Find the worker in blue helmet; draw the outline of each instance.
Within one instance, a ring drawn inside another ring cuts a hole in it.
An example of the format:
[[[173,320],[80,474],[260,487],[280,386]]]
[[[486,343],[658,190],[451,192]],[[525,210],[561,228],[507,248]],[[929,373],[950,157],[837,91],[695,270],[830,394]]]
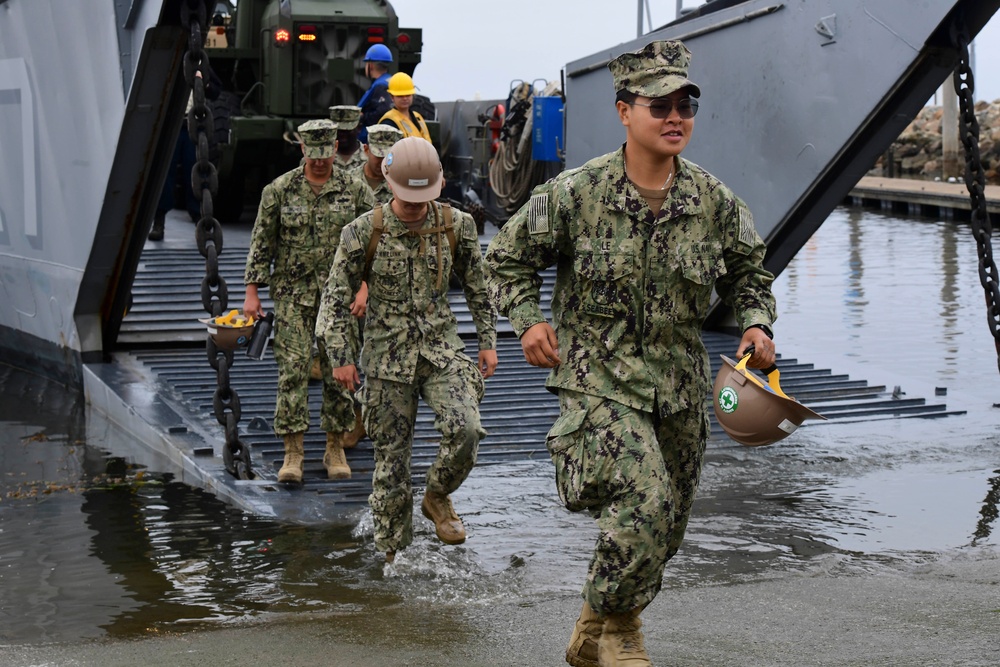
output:
[[[361,130],[358,137],[362,143],[367,143],[367,127],[377,123],[384,113],[392,108],[392,98],[388,93],[389,69],[393,61],[392,53],[385,44],[374,44],[367,51],[364,58],[365,75],[374,81],[356,105],[362,109],[361,124]]]

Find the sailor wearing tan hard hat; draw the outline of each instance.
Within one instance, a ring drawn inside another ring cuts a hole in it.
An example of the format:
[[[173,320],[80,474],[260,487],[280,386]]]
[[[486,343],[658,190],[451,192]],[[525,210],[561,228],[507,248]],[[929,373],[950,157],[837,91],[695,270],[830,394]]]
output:
[[[434,524],[437,537],[447,545],[465,542],[466,530],[450,498],[468,476],[475,464],[479,440],[484,436],[478,407],[485,388],[484,381],[496,370],[496,313],[485,292],[480,244],[474,220],[467,214],[436,202],[444,181],[440,160],[432,144],[417,136],[398,140],[385,155],[381,166],[394,198],[346,226],[321,304],[317,329],[331,355],[334,377],[351,391],[361,379],[349,346],[350,313],[346,305],[362,280],[368,279],[369,297],[365,326],[363,406],[365,425],[376,456],[370,500],[373,515],[375,547],[390,561],[413,541],[413,493],[410,466],[417,401],[422,398],[435,414],[434,424],[441,434],[437,456],[427,473],[421,510]],[[454,273],[462,283],[468,307],[476,327],[479,351],[475,362],[467,356],[448,297],[449,276]]]

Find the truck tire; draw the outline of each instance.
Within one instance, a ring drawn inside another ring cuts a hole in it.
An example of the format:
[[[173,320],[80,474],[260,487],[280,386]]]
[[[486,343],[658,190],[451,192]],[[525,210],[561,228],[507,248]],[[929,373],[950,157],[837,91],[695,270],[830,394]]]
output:
[[[223,164],[222,156],[224,147],[229,143],[233,118],[241,113],[240,106],[240,98],[232,92],[223,91],[216,100],[210,102],[213,115],[214,132],[210,145],[210,159],[219,170],[219,184],[214,202],[214,216],[224,225],[238,222],[243,212],[244,204],[244,175],[241,169],[234,165],[227,171]]]
[[[209,150],[210,160],[218,167],[220,162],[222,146],[229,143],[233,117],[240,114],[240,100],[238,96],[228,91],[222,91],[217,99],[213,101],[206,101],[212,112],[213,118],[214,134],[210,137]]]

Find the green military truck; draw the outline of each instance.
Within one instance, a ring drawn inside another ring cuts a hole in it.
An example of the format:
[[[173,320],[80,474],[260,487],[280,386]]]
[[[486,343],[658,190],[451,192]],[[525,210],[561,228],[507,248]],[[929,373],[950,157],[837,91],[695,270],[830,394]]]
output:
[[[222,82],[223,91],[213,105],[214,158],[218,169],[219,187],[214,205],[215,217],[224,223],[237,220],[246,206],[255,206],[264,185],[300,162],[301,154],[293,135],[296,127],[306,120],[329,117],[329,106],[357,103],[372,82],[364,75],[364,54],[374,44],[382,43],[392,51],[395,64],[389,71],[401,71],[411,75],[420,60],[422,37],[421,29],[401,28],[391,3],[383,0],[228,0],[215,3],[206,38],[206,51],[211,67]]]

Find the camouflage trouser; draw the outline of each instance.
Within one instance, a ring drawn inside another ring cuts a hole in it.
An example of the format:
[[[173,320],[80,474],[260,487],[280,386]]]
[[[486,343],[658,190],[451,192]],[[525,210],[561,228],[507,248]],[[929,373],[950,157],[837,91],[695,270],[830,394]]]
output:
[[[549,432],[547,445],[556,468],[556,483],[560,498],[570,511],[589,511],[597,520],[599,534],[582,595],[591,607],[605,613],[622,612],[647,605],[660,591],[665,563],[676,553],[682,541],[698,485],[709,428],[707,412],[702,404],[662,419],[612,401],[567,390],[559,390],[561,414]]]
[[[275,303],[275,313],[273,351],[278,368],[278,384],[274,423],[274,432],[280,436],[307,431],[309,426],[308,387],[314,342],[318,343],[320,363],[323,375],[322,402],[320,424],[322,430],[328,432],[349,432],[355,425],[354,404],[351,393],[334,381],[324,341],[316,338],[314,331],[318,308],[282,301]]]
[[[427,490],[450,495],[464,482],[475,464],[479,441],[487,434],[481,427],[478,405],[483,395],[484,381],[475,364],[465,354],[457,354],[445,368],[439,369],[420,357],[413,384],[403,383],[367,376],[364,389],[363,416],[367,433],[374,445],[375,463],[372,492],[369,499],[373,514],[375,546],[380,551],[398,551],[412,543],[413,500],[411,478],[411,452],[418,397],[422,398],[436,415],[434,426],[442,434],[437,455],[426,476]]]

